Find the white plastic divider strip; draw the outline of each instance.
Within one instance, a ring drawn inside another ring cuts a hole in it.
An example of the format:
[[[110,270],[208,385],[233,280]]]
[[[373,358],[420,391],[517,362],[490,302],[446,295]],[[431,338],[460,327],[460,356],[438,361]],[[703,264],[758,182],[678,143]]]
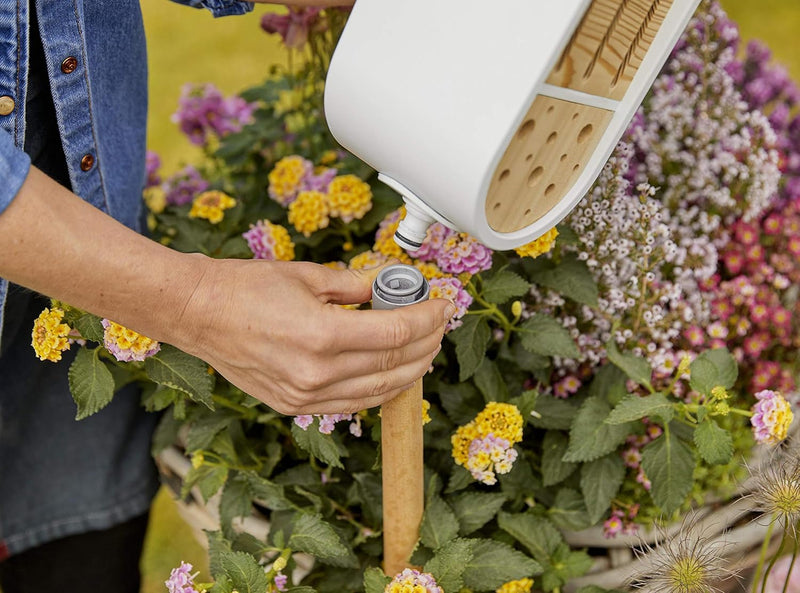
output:
[[[554,85],[543,83],[538,90],[538,94],[566,101],[585,105],[605,110],[616,112],[620,105],[620,101]]]

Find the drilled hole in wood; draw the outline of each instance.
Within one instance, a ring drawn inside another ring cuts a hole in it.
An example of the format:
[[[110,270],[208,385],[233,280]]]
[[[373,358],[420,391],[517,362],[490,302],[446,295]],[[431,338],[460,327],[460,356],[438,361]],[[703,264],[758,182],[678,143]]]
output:
[[[538,166],[531,172],[528,178],[528,185],[532,187],[539,181],[542,176],[544,171],[542,166]]]
[[[561,162],[565,161],[568,155],[565,153],[561,155],[560,160]]]
[[[545,111],[549,114],[553,112],[554,111],[554,107],[555,106],[551,105],[547,108],[547,111]]]
[[[573,172],[575,172],[579,170],[580,168],[580,164],[575,164],[573,167]]]
[[[497,210],[501,207],[501,203],[499,202],[498,202],[493,205],[493,210]]]
[[[521,125],[518,131],[518,137],[523,138],[531,133],[535,127],[535,120],[531,119],[528,119]]]
[[[530,208],[525,210],[524,215],[526,216],[530,215],[531,211],[531,209]]]
[[[577,139],[578,143],[582,143],[586,141],[591,135],[593,131],[593,127],[592,124],[586,124],[580,131]]]
[[[579,117],[579,113],[574,113],[572,116],[572,120],[575,120]]]
[[[551,184],[549,185],[548,185],[544,192],[546,197],[549,197],[555,189],[555,184]]]
[[[510,170],[508,169],[504,169],[500,174],[498,180],[502,182],[503,181],[510,175]]]
[[[547,139],[547,143],[549,144],[555,142],[557,138],[558,134],[555,131],[551,133]]]
[[[526,162],[530,162],[533,158],[533,154],[528,154],[525,158],[525,160]]]

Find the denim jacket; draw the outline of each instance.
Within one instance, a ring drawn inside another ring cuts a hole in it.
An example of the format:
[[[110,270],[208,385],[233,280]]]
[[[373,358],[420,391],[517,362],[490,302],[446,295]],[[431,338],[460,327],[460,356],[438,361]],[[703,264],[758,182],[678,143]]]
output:
[[[48,0],[39,4],[39,22],[41,27],[51,88],[58,118],[59,129],[73,192],[131,228],[138,229],[143,185],[147,96],[147,73],[145,40],[140,11],[137,0]],[[30,159],[23,151],[29,48],[29,2],[25,0],[0,0],[0,215],[5,210],[18,192],[28,174]],[[233,0],[173,0],[189,6],[208,8],[216,17],[252,11],[252,3]],[[2,336],[4,303],[9,284],[0,278],[0,340]]]
[[[147,84],[145,39],[137,0],[0,0],[0,217],[17,194],[31,167],[31,158],[63,184],[69,184],[76,194],[133,229],[138,229],[144,173]],[[90,418],[75,423],[75,409],[70,397],[66,372],[75,352],[66,352],[60,363],[37,362],[30,347],[30,324],[44,305],[40,298],[0,279],[0,336],[6,333],[6,342],[0,345],[0,560],[46,542],[77,533],[108,528],[146,511],[158,483],[148,448],[156,417],[143,411],[132,385],[119,392],[109,406]],[[252,5],[234,0],[175,0],[184,5],[209,8],[215,16],[248,12]],[[38,30],[30,31],[29,6],[37,8]],[[46,62],[47,77],[28,74],[32,55],[39,74]],[[54,104],[47,109],[41,107],[49,89]],[[56,149],[59,135],[64,156]],[[34,36],[41,30],[41,45]],[[3,310],[8,313],[3,329]]]

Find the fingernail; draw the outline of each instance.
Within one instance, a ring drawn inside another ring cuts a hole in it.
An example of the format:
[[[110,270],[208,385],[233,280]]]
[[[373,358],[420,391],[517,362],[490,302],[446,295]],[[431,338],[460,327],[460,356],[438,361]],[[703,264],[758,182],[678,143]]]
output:
[[[444,320],[445,322],[450,320],[456,312],[456,307],[453,303],[449,303],[444,312]]]

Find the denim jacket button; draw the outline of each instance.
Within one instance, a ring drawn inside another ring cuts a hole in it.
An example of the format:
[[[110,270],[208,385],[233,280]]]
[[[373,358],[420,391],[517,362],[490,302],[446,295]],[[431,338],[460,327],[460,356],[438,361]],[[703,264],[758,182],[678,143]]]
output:
[[[74,72],[78,65],[78,60],[73,56],[69,56],[62,61],[61,66],[61,71],[66,74],[70,74],[70,73]]]
[[[87,154],[82,157],[80,164],[80,167],[82,171],[86,172],[90,170],[93,166],[95,161],[94,157],[90,154]]]
[[[9,96],[0,96],[0,116],[6,116],[11,114],[14,110],[15,106],[15,102],[13,98]]]

